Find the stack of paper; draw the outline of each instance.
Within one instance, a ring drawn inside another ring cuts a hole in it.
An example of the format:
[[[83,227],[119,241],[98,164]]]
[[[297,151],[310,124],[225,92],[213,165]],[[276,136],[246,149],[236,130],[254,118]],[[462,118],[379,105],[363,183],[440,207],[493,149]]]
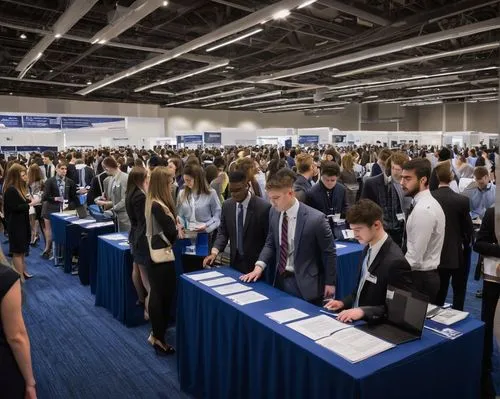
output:
[[[396,346],[380,339],[355,328],[350,328],[339,331],[330,336],[317,341],[318,344],[332,351],[350,362],[355,363],[366,359]]]
[[[87,225],[88,228],[93,228],[107,226],[112,225],[115,223],[112,221],[108,221],[104,222],[101,222],[90,224]]]
[[[104,236],[104,238],[108,240],[117,241],[126,239],[128,238],[121,233],[115,233],[117,234],[112,234]]]
[[[188,275],[190,274],[186,275],[185,276],[195,281],[199,281],[212,278],[219,277],[223,276],[223,274],[219,272],[213,271],[211,272],[199,273]]]
[[[355,239],[353,230],[348,229],[346,230],[342,230],[342,232],[344,239]]]
[[[221,278],[212,279],[206,280],[202,280],[201,283],[209,287],[213,287],[230,283],[235,282],[236,280],[230,277],[223,277]]]
[[[78,219],[80,220],[73,221],[72,224],[77,225],[81,225],[90,223],[94,223],[95,221],[95,219]]]
[[[253,291],[249,291],[230,296],[226,297],[239,305],[245,305],[261,301],[268,300],[268,297],[267,297],[252,290]]]
[[[290,308],[274,312],[266,313],[266,316],[280,324],[286,323],[291,321],[299,319],[310,316],[305,313],[294,308]]]
[[[228,295],[235,294],[241,292],[252,290],[252,288],[248,286],[246,286],[240,283],[236,283],[234,284],[225,285],[223,286],[214,288],[214,292],[215,291],[221,295]]]
[[[352,325],[345,324],[338,321],[331,317],[325,315],[321,315],[315,317],[299,321],[293,323],[287,324],[287,326],[315,341],[322,338],[329,336],[335,332],[344,329],[348,328],[352,328]]]
[[[448,326],[458,322],[466,318],[470,313],[452,309],[442,309],[431,319],[434,321]]]

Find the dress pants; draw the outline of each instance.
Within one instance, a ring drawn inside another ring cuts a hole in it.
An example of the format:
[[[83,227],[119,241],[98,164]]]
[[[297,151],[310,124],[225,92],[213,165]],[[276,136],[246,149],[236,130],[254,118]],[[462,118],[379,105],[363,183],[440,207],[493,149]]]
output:
[[[485,324],[485,336],[483,356],[482,389],[482,397],[486,398],[495,397],[495,393],[491,374],[492,368],[493,337],[494,321],[497,304],[500,297],[500,283],[487,281],[483,281],[483,291],[482,302],[481,319]]]
[[[463,311],[464,307],[466,288],[467,284],[468,272],[465,267],[460,267],[456,269],[450,269],[440,268],[438,269],[440,281],[440,288],[436,300],[436,304],[440,306],[444,305],[448,291],[450,279],[451,277],[453,293],[453,308],[459,310]]]
[[[440,287],[440,280],[439,275],[437,269],[436,270],[424,271],[419,271],[413,270],[412,273],[413,283],[416,290],[420,293],[427,296],[429,300],[429,303],[436,304],[437,297]]]
[[[150,283],[149,314],[154,337],[165,344],[165,335],[170,319],[172,302],[175,293],[176,281],[175,262],[168,262],[156,264],[152,263],[148,266],[148,275]]]

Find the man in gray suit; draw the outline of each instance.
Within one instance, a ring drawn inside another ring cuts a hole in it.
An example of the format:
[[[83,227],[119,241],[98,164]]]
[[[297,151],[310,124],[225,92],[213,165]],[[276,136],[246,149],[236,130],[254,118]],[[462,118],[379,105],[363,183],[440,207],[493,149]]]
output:
[[[275,262],[274,285],[285,292],[319,305],[324,297],[333,297],[335,288],[336,276],[336,252],[333,236],[324,214],[298,201],[295,197],[293,186],[296,176],[290,169],[282,169],[266,183],[266,189],[271,203],[273,207],[270,211],[269,222],[269,232],[264,246],[252,272],[245,275],[240,278],[243,282],[254,282],[260,278],[265,268]]]
[[[107,215],[116,218],[117,228],[118,232],[126,232],[130,231],[130,221],[126,209],[125,204],[128,175],[120,170],[118,165],[115,159],[111,157],[107,157],[102,162],[103,167],[110,176],[104,180],[104,192],[103,197],[100,197],[95,200],[96,204],[102,207]]]

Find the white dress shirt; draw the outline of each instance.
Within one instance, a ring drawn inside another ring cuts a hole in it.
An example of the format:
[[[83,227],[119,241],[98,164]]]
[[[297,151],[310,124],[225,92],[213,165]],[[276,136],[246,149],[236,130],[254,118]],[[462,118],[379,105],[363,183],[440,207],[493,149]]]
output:
[[[407,247],[407,251],[405,256],[412,269],[416,271],[428,271],[435,270],[439,266],[445,231],[445,215],[440,205],[432,195],[428,189],[417,194],[414,198],[415,205],[413,210],[408,218],[406,227]]]

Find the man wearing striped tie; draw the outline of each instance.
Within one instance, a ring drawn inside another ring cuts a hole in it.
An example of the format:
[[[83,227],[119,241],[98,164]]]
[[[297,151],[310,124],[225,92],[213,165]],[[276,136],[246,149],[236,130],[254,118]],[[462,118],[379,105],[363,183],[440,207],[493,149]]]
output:
[[[275,264],[274,285],[278,288],[290,294],[319,305],[324,298],[332,297],[335,289],[336,273],[336,251],[332,233],[324,214],[296,200],[293,187],[296,177],[295,173],[288,169],[282,169],[266,183],[266,190],[270,201],[273,207],[270,211],[269,220],[269,230],[264,248],[263,248],[252,272],[242,276],[241,280],[245,282],[253,282],[258,280],[266,267]]]

